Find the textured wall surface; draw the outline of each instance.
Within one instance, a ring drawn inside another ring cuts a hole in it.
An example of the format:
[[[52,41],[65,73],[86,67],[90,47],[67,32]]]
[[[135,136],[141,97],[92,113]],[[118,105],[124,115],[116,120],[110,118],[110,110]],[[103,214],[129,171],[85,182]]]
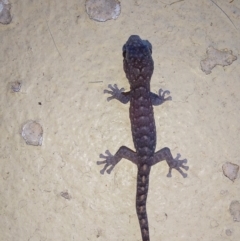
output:
[[[163,162],[152,168],[147,206],[150,229],[151,241],[239,240],[240,233],[239,222],[234,222],[229,210],[230,203],[235,200],[240,201],[240,176],[233,182],[223,175],[222,166],[227,161],[240,165],[239,149],[240,137],[240,99],[239,95],[240,87],[239,46],[240,32],[240,1],[208,0],[177,1],[163,0],[121,0],[121,15],[117,19],[102,23],[91,20],[85,10],[85,0],[59,1],[23,1],[11,0],[11,24],[0,25],[0,219],[0,240],[11,241],[64,241],[73,240],[126,241],[141,240],[140,231],[135,210],[136,174],[137,168],[127,160],[122,160],[110,175],[99,174],[101,167],[96,165],[100,154],[108,149],[114,154],[122,144],[133,148],[128,111],[128,106],[115,101],[107,102],[103,90],[110,84],[115,84],[128,90],[129,86],[122,65],[122,47],[130,35],[136,34],[150,41],[153,47],[153,56],[155,68],[151,83],[151,90],[156,93],[161,88],[170,90],[173,100],[154,108],[157,132],[157,149],[168,146],[174,155],[180,152],[183,158],[187,158],[189,167],[188,178],[184,179],[174,170],[172,179],[165,177],[168,171],[167,164]],[[201,70],[200,61],[206,58],[206,50],[210,45],[219,50],[229,48],[238,59],[228,66],[216,66],[208,76]],[[21,135],[22,126],[29,120],[35,121],[43,127],[43,140],[41,146],[27,145]],[[17,81],[21,82],[21,89],[17,92],[13,91],[12,84]]]

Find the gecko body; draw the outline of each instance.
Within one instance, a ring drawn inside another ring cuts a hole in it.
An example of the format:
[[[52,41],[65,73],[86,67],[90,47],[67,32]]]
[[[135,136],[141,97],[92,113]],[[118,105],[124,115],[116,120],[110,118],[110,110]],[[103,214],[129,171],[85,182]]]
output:
[[[165,99],[165,94],[169,95],[170,91],[165,91],[159,90],[159,95],[155,94],[150,91],[150,82],[154,67],[154,63],[152,57],[152,47],[149,41],[143,40],[138,35],[131,35],[123,48],[123,67],[130,85],[130,91],[124,92],[123,88],[119,89],[116,84],[108,86],[110,90],[104,90],[104,93],[107,93],[111,95],[108,99],[108,101],[115,99],[125,104],[130,102],[129,113],[133,140],[136,151],[134,151],[125,146],[121,146],[114,156],[107,149],[106,155],[100,154],[100,157],[105,159],[96,163],[99,165],[104,165],[103,169],[99,172],[104,175],[105,170],[109,175],[117,163],[123,158],[127,159],[136,164],[138,169],[137,176],[136,209],[142,236],[142,241],[150,241],[148,220],[147,216],[146,207],[147,197],[149,185],[149,175],[152,166],[161,161],[166,160],[169,167],[168,177],[171,177],[171,172],[174,167],[184,178],[188,175],[182,171],[181,168],[188,170],[188,166],[182,165],[188,161],[186,159],[179,160],[180,154],[178,154],[176,158],[173,158],[170,149],[166,147],[156,152],[155,153],[156,143],[156,132],[153,109],[153,105],[159,105],[168,100],[172,100],[170,96]]]

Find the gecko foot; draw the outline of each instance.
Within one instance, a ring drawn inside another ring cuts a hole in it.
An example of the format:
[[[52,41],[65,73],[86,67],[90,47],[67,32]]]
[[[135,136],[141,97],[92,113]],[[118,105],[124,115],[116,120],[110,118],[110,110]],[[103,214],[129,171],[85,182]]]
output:
[[[164,102],[165,101],[172,100],[172,98],[173,97],[169,96],[166,98],[165,99],[165,95],[169,95],[170,93],[170,91],[166,90],[167,91],[163,91],[162,89],[159,89],[158,95],[160,99]]]
[[[167,177],[171,177],[172,176],[171,173],[172,169],[176,169],[185,179],[187,176],[187,174],[182,171],[181,168],[182,168],[187,171],[189,168],[189,167],[182,164],[187,163],[187,159],[180,160],[181,155],[178,153],[176,157],[172,161],[168,163],[169,167],[169,171],[167,175]]]
[[[97,165],[100,165],[105,164],[103,169],[99,172],[103,175],[105,171],[106,171],[109,175],[117,163],[117,161],[115,157],[115,156],[112,155],[109,151],[110,150],[106,150],[106,152],[105,150],[106,156],[102,154],[99,155],[100,158],[104,158],[106,160],[102,161],[97,161]]]
[[[109,97],[108,96],[107,101],[109,101],[113,99],[121,99],[122,97],[121,98],[122,93],[125,89],[123,88],[119,89],[115,83],[113,86],[110,84],[109,83],[108,88],[112,90],[109,90],[105,89],[104,92],[105,93],[113,95]]]

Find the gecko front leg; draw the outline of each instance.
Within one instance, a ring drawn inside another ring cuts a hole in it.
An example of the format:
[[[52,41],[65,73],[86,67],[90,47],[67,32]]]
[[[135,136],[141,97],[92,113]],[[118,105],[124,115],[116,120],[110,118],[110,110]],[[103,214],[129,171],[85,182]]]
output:
[[[171,177],[171,173],[172,169],[176,169],[185,179],[187,176],[187,174],[182,171],[181,168],[182,168],[187,171],[189,168],[189,167],[182,164],[187,163],[187,159],[179,160],[181,159],[179,159],[181,155],[179,154],[178,153],[176,158],[173,158],[173,157],[169,148],[165,147],[154,154],[154,156],[153,160],[152,165],[156,165],[155,164],[164,160],[166,160],[169,167],[169,171],[167,175],[167,177]]]
[[[119,89],[115,83],[113,86],[110,84],[109,83],[108,87],[110,90],[105,89],[104,92],[105,93],[113,95],[107,98],[108,102],[109,101],[113,99],[117,99],[119,101],[124,104],[128,103],[130,99],[130,91],[128,92],[123,92],[124,90],[124,88]]]
[[[103,158],[106,160],[102,161],[97,161],[97,164],[100,165],[105,164],[103,169],[99,172],[102,174],[104,174],[105,170],[109,175],[113,169],[119,161],[123,158],[124,158],[132,162],[137,165],[138,165],[138,158],[135,152],[125,146],[121,146],[114,156],[107,150],[105,151],[106,155],[100,154],[99,158]]]
[[[170,93],[171,92],[167,90],[165,91],[161,90],[163,89],[159,89],[158,94],[158,95],[154,93],[150,92],[150,96],[152,104],[152,105],[156,106],[160,105],[166,101],[172,100],[172,98],[173,97],[169,96],[165,98],[165,95],[169,95]]]

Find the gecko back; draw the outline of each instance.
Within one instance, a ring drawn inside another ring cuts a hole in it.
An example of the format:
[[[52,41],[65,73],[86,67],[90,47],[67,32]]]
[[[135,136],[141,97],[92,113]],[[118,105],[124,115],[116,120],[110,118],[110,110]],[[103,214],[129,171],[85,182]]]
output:
[[[150,83],[151,77],[153,73],[154,68],[154,64],[152,58],[152,48],[151,44],[147,41],[141,40],[139,36],[132,35],[123,47],[123,64],[125,73],[130,85],[130,110],[129,108],[133,142],[137,153],[139,158],[139,164],[147,163],[150,171],[150,168],[156,145],[156,133],[154,117],[152,104],[150,94]]]

